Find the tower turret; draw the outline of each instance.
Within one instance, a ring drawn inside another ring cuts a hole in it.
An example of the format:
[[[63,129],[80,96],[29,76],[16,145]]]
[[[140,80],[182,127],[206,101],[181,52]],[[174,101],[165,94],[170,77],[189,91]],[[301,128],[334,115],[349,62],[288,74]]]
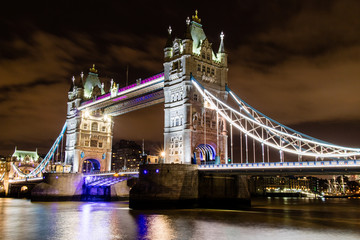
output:
[[[172,57],[172,43],[173,45],[172,40],[172,30],[171,26],[169,26],[168,31],[168,36],[164,51],[164,55],[165,61],[170,58]]]
[[[189,16],[186,20],[186,28],[185,37],[182,41],[183,49],[184,54],[192,54],[192,49],[193,43],[191,35],[191,29]]]
[[[99,95],[105,94],[104,88],[100,81],[99,77],[98,76],[98,71],[95,67],[95,65],[94,63],[92,69],[91,67],[87,77],[84,84],[84,97],[85,99],[89,99],[93,97],[95,97]]]
[[[227,67],[227,55],[225,51],[224,44],[224,34],[225,33],[221,32],[220,37],[221,41],[220,42],[219,49],[217,55],[218,60],[225,66]]]

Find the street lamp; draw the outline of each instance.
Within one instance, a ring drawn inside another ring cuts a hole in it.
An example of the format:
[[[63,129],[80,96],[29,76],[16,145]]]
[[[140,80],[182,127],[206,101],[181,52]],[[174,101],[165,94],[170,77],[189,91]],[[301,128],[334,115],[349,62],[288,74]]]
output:
[[[165,151],[162,151],[160,155],[161,155],[161,163],[164,163],[165,153]]]

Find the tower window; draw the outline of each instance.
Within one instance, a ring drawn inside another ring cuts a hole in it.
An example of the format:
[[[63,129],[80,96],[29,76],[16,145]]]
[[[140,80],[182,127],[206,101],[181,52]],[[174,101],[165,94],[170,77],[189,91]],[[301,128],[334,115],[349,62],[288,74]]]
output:
[[[103,147],[103,143],[101,142],[99,142],[98,147],[101,148]]]
[[[198,99],[197,93],[196,95],[195,93],[193,97],[194,101],[197,101]]]
[[[103,133],[104,132],[106,131],[106,127],[104,125],[102,128]]]
[[[202,72],[205,72],[205,66],[202,66]]]
[[[202,53],[202,58],[205,59],[205,53]]]
[[[92,122],[91,129],[93,131],[98,131],[98,125],[95,121],[93,124]]]
[[[173,70],[178,69],[178,61],[174,61],[176,62],[173,62],[173,69],[175,69]]]
[[[207,60],[210,60],[210,54],[207,54]]]
[[[201,71],[201,65],[199,63],[197,66],[197,71]]]
[[[215,71],[213,67],[211,70],[211,74],[214,75],[215,73]]]
[[[88,128],[87,124],[84,124],[83,127],[85,130]]]
[[[210,69],[211,68],[207,67],[207,73],[210,73]]]
[[[97,140],[91,140],[90,142],[90,146],[93,147],[97,147]]]

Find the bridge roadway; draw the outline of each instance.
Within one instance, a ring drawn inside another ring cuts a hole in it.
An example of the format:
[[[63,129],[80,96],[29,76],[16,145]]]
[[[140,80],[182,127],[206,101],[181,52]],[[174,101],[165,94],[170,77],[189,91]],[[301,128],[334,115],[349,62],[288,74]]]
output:
[[[244,175],[337,175],[341,174],[345,175],[354,174],[360,174],[360,160],[336,160],[332,161],[315,161],[293,162],[279,162],[261,163],[236,163],[230,164],[208,165],[199,165],[198,168],[199,171],[213,172],[226,173],[232,172],[237,173]]]
[[[341,174],[345,175],[356,174],[360,174],[360,160],[336,160],[332,161],[315,161],[293,162],[247,163],[217,164],[198,165],[198,170],[203,172],[226,173],[238,173],[242,175],[337,175]],[[114,184],[131,178],[138,177],[139,171],[135,169],[130,169],[117,172],[113,171],[108,172],[84,173],[83,176],[85,179],[85,184],[89,186],[109,186]],[[29,182],[41,182],[43,178],[41,177],[35,177],[37,178],[32,178],[9,180],[9,183],[14,184],[19,184]]]

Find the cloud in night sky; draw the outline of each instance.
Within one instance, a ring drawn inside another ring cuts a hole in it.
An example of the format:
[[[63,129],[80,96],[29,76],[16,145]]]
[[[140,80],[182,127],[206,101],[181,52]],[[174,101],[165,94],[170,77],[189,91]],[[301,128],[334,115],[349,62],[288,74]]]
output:
[[[107,2],[103,5],[97,1],[81,1],[74,5],[67,1],[57,7],[46,4],[38,7],[30,14],[21,9],[15,14],[10,10],[4,14],[0,24],[6,36],[0,40],[0,154],[11,154],[16,144],[19,148],[32,150],[37,147],[44,153],[57,136],[66,118],[67,93],[72,75],[79,77],[81,70],[86,74],[89,67],[94,63],[98,66],[100,78],[107,82],[111,77],[121,85],[125,85],[125,69],[129,64],[129,81],[133,82],[138,78],[144,78],[162,71],[163,51],[167,35],[166,27],[172,25],[175,35],[183,37],[186,16],[191,16],[197,6],[180,3],[158,2],[147,8],[140,8],[134,3]],[[336,128],[351,139],[360,134],[360,128],[353,128],[360,120],[360,19],[360,1],[256,1],[244,0],[224,2],[216,8],[206,8],[199,3],[199,13],[205,31],[216,52],[219,42],[219,33],[224,29],[225,37],[225,47],[229,54],[229,87],[252,106],[281,123],[300,126],[311,136],[313,126],[317,129],[331,127],[339,138],[343,137]],[[114,138],[142,139],[161,142],[163,135],[163,110],[161,104],[148,109],[135,112],[116,118]],[[315,137],[327,136],[315,131]],[[350,122],[348,128],[342,126]]]

